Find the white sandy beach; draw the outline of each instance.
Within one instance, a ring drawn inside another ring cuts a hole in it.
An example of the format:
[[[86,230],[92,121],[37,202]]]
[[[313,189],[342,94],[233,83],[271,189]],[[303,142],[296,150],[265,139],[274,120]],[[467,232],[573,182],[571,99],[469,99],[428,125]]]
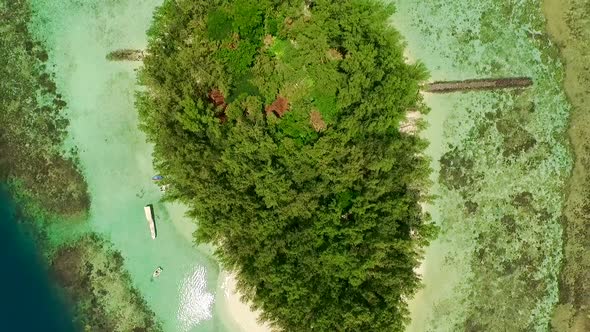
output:
[[[223,299],[224,303],[223,304],[224,308],[229,314],[235,322],[237,327],[243,332],[268,332],[272,331],[269,325],[258,322],[259,312],[253,312],[248,304],[241,301],[241,295],[236,291],[237,281],[234,274],[223,271],[220,274],[220,280],[222,280]]]

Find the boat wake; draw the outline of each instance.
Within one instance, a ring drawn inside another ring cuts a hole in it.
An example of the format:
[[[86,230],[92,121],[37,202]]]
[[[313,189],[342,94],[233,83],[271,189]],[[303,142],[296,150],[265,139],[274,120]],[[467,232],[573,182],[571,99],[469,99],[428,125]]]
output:
[[[205,268],[201,266],[197,266],[192,272],[187,274],[180,286],[180,302],[178,314],[178,319],[180,323],[180,328],[182,332],[187,332],[203,320],[207,320],[212,318],[212,306],[214,302],[214,295],[206,290],[206,272]]]

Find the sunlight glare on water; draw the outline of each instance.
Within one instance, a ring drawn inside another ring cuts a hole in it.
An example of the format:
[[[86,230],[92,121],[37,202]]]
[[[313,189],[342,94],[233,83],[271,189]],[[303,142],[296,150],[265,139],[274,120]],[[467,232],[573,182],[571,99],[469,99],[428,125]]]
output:
[[[180,286],[180,302],[178,314],[178,318],[182,332],[188,331],[199,323],[204,320],[208,320],[212,318],[212,309],[214,301],[214,295],[206,290],[206,269],[201,266],[197,266],[192,272],[187,274]]]

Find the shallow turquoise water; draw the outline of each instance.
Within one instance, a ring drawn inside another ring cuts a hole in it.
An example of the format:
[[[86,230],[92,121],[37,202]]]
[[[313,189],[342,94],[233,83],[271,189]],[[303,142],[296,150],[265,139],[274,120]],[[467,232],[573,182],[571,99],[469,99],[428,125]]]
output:
[[[561,67],[551,44],[544,33],[544,23],[539,0],[502,1],[488,0],[447,1],[443,0],[391,0],[399,9],[392,22],[407,40],[410,55],[423,61],[431,72],[433,80],[458,80],[470,78],[529,76],[535,81],[534,86],[521,92],[474,92],[426,97],[432,111],[428,118],[430,127],[424,134],[432,141],[428,153],[434,160],[434,179],[438,181],[438,158],[446,153],[468,160],[475,165],[464,175],[477,177],[471,184],[457,190],[435,185],[434,192],[440,196],[432,208],[434,222],[441,226],[441,235],[427,250],[422,272],[425,286],[410,303],[413,321],[408,331],[455,331],[464,329],[466,320],[473,317],[479,323],[486,318],[500,330],[525,330],[545,331],[550,318],[552,307],[557,300],[557,278],[561,257],[561,227],[559,221],[563,198],[561,193],[571,166],[571,156],[568,151],[565,137],[569,108],[560,84]],[[515,137],[514,133],[525,133],[534,139],[535,144],[508,157],[504,154]],[[545,211],[543,218],[513,203],[512,198],[530,192],[532,211]],[[473,255],[491,239],[495,239],[497,254]],[[514,220],[516,232],[503,227],[504,220]],[[502,273],[502,264],[515,267],[516,273]],[[534,262],[527,266],[517,262],[522,256]],[[502,132],[503,124],[518,129],[511,133]],[[466,202],[478,204],[475,212],[468,211]],[[531,281],[537,282],[540,286],[528,292]],[[492,310],[482,310],[480,304],[489,304]],[[456,148],[459,154],[449,153]]]
[[[0,259],[3,269],[0,273],[0,292],[2,296],[0,303],[0,330],[4,331],[51,332],[72,332],[76,331],[72,323],[72,317],[66,304],[59,296],[51,281],[47,275],[46,264],[37,253],[37,249],[32,239],[24,229],[22,222],[16,214],[14,203],[3,188],[0,188]]]
[[[221,282],[217,263],[211,259],[210,248],[192,246],[190,234],[195,227],[182,216],[184,207],[158,203],[160,192],[152,183],[151,148],[137,128],[137,119],[133,104],[136,64],[110,63],[105,60],[106,53],[118,48],[143,48],[152,12],[160,0],[52,1],[34,0],[38,33],[47,43],[60,90],[69,104],[71,144],[78,147],[82,166],[91,191],[92,207],[89,223],[93,229],[107,236],[122,253],[134,282],[164,325],[166,331],[225,331],[231,323],[221,304]],[[431,127],[423,134],[432,142],[427,154],[435,160],[433,167],[438,170],[437,160],[448,148],[449,143],[461,146],[480,158],[482,169],[499,171],[498,176],[490,172],[486,188],[477,197],[489,218],[472,218],[473,228],[463,228],[453,221],[466,219],[456,203],[461,198],[450,192],[431,209],[435,222],[448,224],[450,231],[428,249],[424,272],[425,290],[412,302],[413,331],[424,331],[430,320],[436,317],[439,331],[453,330],[440,324],[462,319],[467,299],[456,292],[462,281],[460,272],[469,273],[466,262],[452,257],[469,257],[474,235],[480,229],[494,224],[495,214],[504,208],[501,198],[510,196],[509,190],[528,190],[545,194],[538,199],[552,210],[559,210],[560,200],[555,191],[567,167],[567,154],[560,142],[554,140],[564,124],[567,111],[562,107],[563,97],[553,85],[555,64],[543,58],[538,47],[526,34],[536,35],[534,20],[527,24],[497,19],[503,26],[481,29],[484,17],[500,17],[493,1],[409,1],[397,1],[400,11],[394,18],[394,24],[409,41],[410,54],[427,63],[434,79],[460,79],[493,75],[531,75],[538,82],[533,92],[539,110],[527,127],[539,141],[553,149],[551,158],[542,155],[542,166],[529,174],[518,173],[516,168],[502,168],[494,163],[492,151],[474,147],[467,137],[483,114],[495,112],[494,98],[468,95],[427,97],[427,101],[433,110],[427,119]],[[547,299],[541,299],[531,316],[540,321],[546,319],[550,305],[555,299],[555,268],[560,252],[556,251],[546,255],[548,286]],[[553,217],[545,225],[525,230],[530,232],[522,242],[541,241],[548,248],[559,247],[559,227]],[[147,202],[155,204],[159,235],[156,241],[150,240],[142,209]],[[151,272],[159,265],[164,268],[161,278],[151,282]],[[522,3],[534,3],[527,0],[515,5],[514,16],[527,9]],[[446,314],[441,309],[452,308],[452,314]],[[488,30],[497,31],[492,39]],[[511,101],[504,100],[502,105],[509,105]]]
[[[137,89],[135,73],[138,64],[108,62],[104,57],[108,52],[120,48],[143,48],[146,44],[146,31],[150,24],[152,12],[160,0],[58,1],[33,0],[35,29],[48,48],[59,89],[68,103],[70,144],[77,146],[84,176],[87,180],[92,201],[89,222],[91,228],[106,236],[122,254],[133,281],[167,331],[200,331],[205,332],[226,331],[233,323],[230,319],[220,318],[224,313],[218,264],[212,259],[210,247],[194,247],[191,235],[195,226],[183,216],[184,206],[160,203],[161,193],[151,179],[154,174],[151,163],[151,147],[137,127],[137,117],[133,102],[133,93]],[[146,204],[154,204],[158,235],[157,240],[151,240],[143,209]],[[158,265],[164,269],[159,279],[152,280],[152,273]]]

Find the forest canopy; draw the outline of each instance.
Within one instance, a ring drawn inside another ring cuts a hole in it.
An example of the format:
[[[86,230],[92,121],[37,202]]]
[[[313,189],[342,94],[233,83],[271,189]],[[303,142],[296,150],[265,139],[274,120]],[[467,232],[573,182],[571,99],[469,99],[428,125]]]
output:
[[[286,331],[403,331],[408,319],[407,299],[418,289],[420,281],[413,270],[419,265],[422,249],[435,234],[419,203],[425,202],[430,168],[423,153],[426,143],[418,137],[398,130],[408,111],[425,111],[418,90],[427,73],[421,65],[406,65],[399,34],[388,24],[394,8],[375,0],[315,1],[242,0],[167,0],[157,9],[149,34],[149,45],[138,80],[146,88],[138,93],[137,104],[142,128],[155,146],[153,162],[168,184],[167,199],[183,201],[198,222],[197,241],[216,244],[218,257],[226,269],[237,271],[241,291],[274,327]]]

